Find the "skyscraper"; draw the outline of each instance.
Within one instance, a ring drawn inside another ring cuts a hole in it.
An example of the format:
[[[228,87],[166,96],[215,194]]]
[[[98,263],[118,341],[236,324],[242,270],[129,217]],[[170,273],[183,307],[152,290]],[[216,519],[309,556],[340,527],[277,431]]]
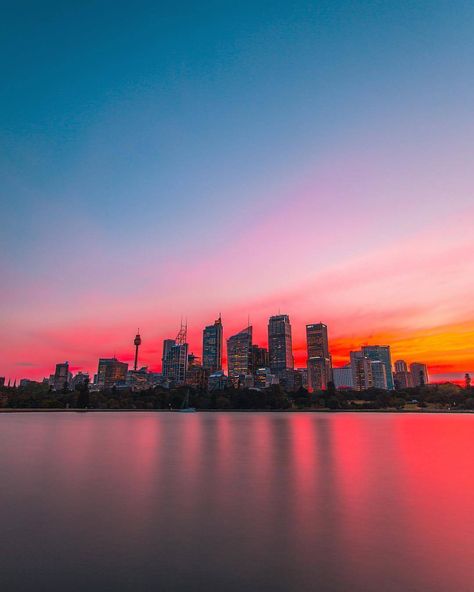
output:
[[[268,338],[269,360],[271,372],[277,375],[283,371],[294,368],[294,362],[292,350],[292,342],[291,327],[288,315],[284,314],[270,317],[268,325]]]
[[[429,378],[426,364],[415,362],[410,364],[410,372],[412,379],[413,386],[422,386],[428,384]]]
[[[373,387],[373,382],[372,367],[371,360],[361,351],[352,351],[350,354],[351,365],[354,389],[359,390],[363,390]]]
[[[408,372],[408,370],[407,363],[403,360],[398,360],[394,362],[395,372]]]
[[[70,380],[71,376],[69,372],[69,362],[63,363],[57,363],[53,380],[53,388],[55,391],[59,391],[63,389],[68,387],[68,384]]]
[[[229,377],[237,377],[240,375],[247,375],[251,374],[251,370],[252,331],[252,327],[250,325],[235,335],[230,337],[227,341],[227,353],[228,371]]]
[[[373,345],[371,346],[362,346],[362,353],[372,361],[380,361],[384,363],[386,372],[387,386],[388,390],[393,390],[394,386],[393,379],[390,346]]]
[[[343,367],[337,368],[333,368],[332,372],[334,384],[336,388],[354,388],[353,375],[351,366],[350,364]]]
[[[332,380],[332,365],[329,351],[328,334],[327,326],[321,323],[306,325],[307,352],[308,360],[307,364],[308,370],[308,387],[310,391],[319,390],[326,390],[328,382]]]
[[[165,369],[165,365],[168,354],[171,348],[176,345],[176,340],[174,339],[165,339],[163,342],[162,364],[162,371],[163,373]]]
[[[103,358],[99,359],[97,378],[97,385],[101,388],[110,388],[122,382],[125,382],[127,378],[128,364],[120,361],[115,358]]]
[[[223,329],[221,318],[220,315],[213,325],[206,326],[203,332],[203,348],[202,363],[203,367],[211,373],[214,373],[222,369],[222,351]]]
[[[253,375],[260,369],[265,368],[269,368],[269,358],[268,351],[266,348],[255,345],[251,345],[251,368]]]
[[[309,391],[325,390],[327,389],[327,385],[330,380],[329,370],[330,370],[328,359],[318,356],[308,358],[307,364],[308,376],[308,387]]]
[[[403,360],[397,360],[394,365],[395,367],[394,380],[394,384],[395,388],[399,389],[408,388],[413,386],[412,378],[411,374],[408,370],[407,363]]]
[[[384,362],[377,360],[375,361],[371,361],[371,366],[373,382],[373,387],[376,388],[387,390],[388,386],[387,385],[387,381],[386,368]]]
[[[176,385],[185,385],[188,365],[187,325],[181,323],[181,327],[175,340],[166,339],[163,343],[163,365],[162,372],[163,376]]]

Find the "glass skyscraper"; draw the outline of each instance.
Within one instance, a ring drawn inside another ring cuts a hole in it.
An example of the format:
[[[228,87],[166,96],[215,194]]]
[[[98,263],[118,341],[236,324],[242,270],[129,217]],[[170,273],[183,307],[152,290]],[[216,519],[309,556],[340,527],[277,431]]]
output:
[[[251,374],[252,366],[252,327],[249,326],[244,329],[235,335],[230,337],[227,341],[227,355],[228,371],[229,377],[236,377],[242,375],[247,375]]]
[[[284,314],[270,317],[268,325],[268,339],[269,361],[271,372],[277,375],[288,369],[294,369],[294,360],[292,350],[292,341],[291,326],[288,315]]]
[[[213,373],[222,369],[222,351],[223,329],[221,318],[216,320],[213,325],[206,326],[203,332],[203,348],[202,363],[203,367]]]
[[[309,390],[326,390],[328,382],[332,380],[332,365],[329,351],[328,334],[327,326],[322,323],[306,325],[307,352],[308,360],[307,364],[308,372],[308,386]]]
[[[387,387],[389,390],[393,390],[394,386],[392,368],[391,355],[390,350],[390,346],[378,345],[374,345],[370,346],[363,346],[362,349],[363,354],[372,361],[378,361],[383,362],[385,367],[386,373]]]

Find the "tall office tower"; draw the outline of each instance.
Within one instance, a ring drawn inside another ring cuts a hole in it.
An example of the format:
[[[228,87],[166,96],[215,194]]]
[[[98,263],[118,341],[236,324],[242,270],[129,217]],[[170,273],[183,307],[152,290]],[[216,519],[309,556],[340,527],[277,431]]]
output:
[[[291,327],[288,315],[278,315],[270,317],[268,325],[268,339],[269,361],[271,372],[277,375],[283,371],[294,368],[294,362],[292,350],[292,342]]]
[[[229,378],[241,375],[247,375],[251,374],[251,361],[252,339],[252,327],[249,326],[227,340],[227,357]]]
[[[426,364],[415,362],[410,364],[410,373],[412,378],[413,386],[422,386],[428,384],[429,378]]]
[[[139,329],[138,329],[134,340],[135,350],[134,369],[134,371],[137,371],[138,359],[138,355],[139,347],[141,344],[141,337],[139,333]]]
[[[408,372],[408,370],[407,363],[403,360],[398,360],[394,362],[395,372]]]
[[[412,377],[410,372],[406,371],[395,371],[394,376],[394,384],[396,389],[400,389],[409,388],[413,386]]]
[[[350,354],[351,365],[354,389],[359,390],[364,390],[372,387],[373,385],[372,366],[371,361],[368,357],[364,355],[363,351],[352,351]]]
[[[127,381],[128,364],[120,361],[115,358],[103,358],[99,359],[97,377],[97,386],[104,389],[113,387],[119,383]]]
[[[384,362],[376,360],[377,361],[371,361],[371,366],[373,381],[373,387],[386,390],[388,389],[387,382],[386,368]]]
[[[334,384],[336,388],[354,388],[352,369],[350,364],[340,368],[333,368],[332,372]]]
[[[222,369],[222,352],[223,328],[220,315],[213,325],[206,326],[203,332],[203,350],[202,363],[203,367],[211,373],[217,372]]]
[[[308,380],[308,388],[310,392],[321,390],[326,390],[328,382],[331,380],[329,359],[318,356],[308,358],[307,362]]]
[[[380,361],[384,363],[386,371],[387,387],[389,390],[393,390],[394,386],[393,379],[390,346],[372,345],[374,346],[362,346],[362,353],[372,361]]]
[[[53,379],[53,388],[55,391],[59,391],[63,389],[68,387],[68,384],[70,380],[69,363],[65,362],[66,363],[60,363],[56,365],[55,373]]]
[[[329,351],[328,334],[327,326],[322,323],[310,324],[306,326],[307,351],[308,363],[308,387],[310,391],[319,390],[326,390],[328,382],[332,380],[332,365]]]
[[[162,372],[164,372],[165,364],[168,354],[172,347],[176,345],[176,341],[173,339],[165,339],[163,342],[162,364]]]
[[[266,348],[255,345],[251,345],[251,368],[253,375],[260,369],[265,368],[269,368],[269,358],[268,351]]]
[[[188,365],[188,354],[187,333],[187,325],[182,325],[175,340],[165,340],[163,346],[163,356],[164,354],[162,374],[166,378],[176,385],[185,385]]]

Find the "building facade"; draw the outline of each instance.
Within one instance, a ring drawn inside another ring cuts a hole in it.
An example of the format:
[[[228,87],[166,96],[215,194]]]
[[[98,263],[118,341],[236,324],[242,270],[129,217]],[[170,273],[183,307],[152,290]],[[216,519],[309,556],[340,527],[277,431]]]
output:
[[[103,358],[99,359],[97,378],[97,387],[104,389],[111,388],[121,383],[125,383],[127,379],[128,367],[128,363],[121,362],[115,358]]]
[[[212,374],[218,371],[222,370],[222,354],[223,328],[221,318],[220,316],[212,325],[206,326],[203,332],[203,345],[202,366]]]
[[[294,369],[294,361],[292,349],[292,337],[290,320],[288,315],[276,315],[269,318],[268,327],[268,341],[269,363],[270,368],[273,374],[279,375],[279,373],[289,369]]]
[[[393,390],[394,386],[393,379],[392,366],[391,357],[390,346],[386,345],[373,345],[369,346],[362,346],[362,353],[372,361],[380,361],[384,364],[386,373],[387,387],[389,390]]]
[[[69,384],[71,379],[71,375],[69,371],[69,362],[62,363],[56,364],[55,373],[53,376],[52,386],[54,391],[59,391],[69,387]]]
[[[320,323],[306,325],[307,356],[308,380],[308,388],[310,391],[321,390],[326,390],[328,382],[332,380],[332,365],[329,351],[328,332],[327,325]]]
[[[252,327],[248,326],[237,334],[230,337],[227,341],[227,353],[228,373],[230,380],[241,375],[250,375],[252,372]]]
[[[185,385],[188,365],[188,344],[174,342],[174,345],[168,346],[165,346],[166,341],[169,342],[172,340],[165,340],[164,347],[164,352],[166,347],[166,356],[163,361],[163,369],[162,373],[164,378],[168,380],[175,385]]]
[[[412,382],[414,387],[419,386],[423,386],[429,383],[429,378],[426,364],[415,362],[410,364],[410,371]]]
[[[341,389],[345,388],[350,389],[354,388],[353,375],[351,366],[350,364],[340,368],[333,368],[332,372],[334,384],[337,389]]]
[[[354,388],[359,391],[371,388],[373,387],[372,365],[371,360],[361,351],[352,351],[350,354],[352,376]]]
[[[266,348],[255,345],[251,345],[251,370],[254,375],[259,369],[264,368],[269,368],[269,358],[268,351]]]
[[[375,360],[377,361],[371,361],[371,366],[373,383],[373,387],[386,390],[388,389],[388,384],[386,372],[386,367],[383,361]]]

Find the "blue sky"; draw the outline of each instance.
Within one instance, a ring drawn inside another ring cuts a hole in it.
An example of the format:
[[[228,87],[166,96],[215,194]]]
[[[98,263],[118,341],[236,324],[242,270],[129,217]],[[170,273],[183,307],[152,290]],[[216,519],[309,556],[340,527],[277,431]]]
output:
[[[105,323],[117,325],[117,315],[129,319],[136,304],[152,309],[144,293],[160,308],[171,305],[173,295],[182,294],[188,270],[206,264],[201,272],[230,277],[234,294],[218,294],[209,301],[208,286],[195,283],[194,295],[205,313],[221,306],[218,296],[231,311],[267,293],[279,300],[282,289],[299,286],[328,266],[342,264],[347,254],[371,254],[381,243],[404,245],[417,232],[434,232],[451,214],[469,212],[472,196],[474,4],[465,2],[295,2],[18,2],[4,8],[0,34],[3,85],[0,94],[1,149],[0,160],[2,225],[0,263],[5,281],[16,287],[7,289],[0,302],[6,312],[5,329],[17,328],[20,318],[39,329],[46,318],[66,329],[83,317],[92,322],[91,298]],[[191,308],[180,295],[173,309]],[[284,277],[276,278],[278,268],[286,270]],[[107,316],[109,303],[116,316]],[[20,334],[26,347],[29,336]],[[259,270],[268,269],[269,280]]]

